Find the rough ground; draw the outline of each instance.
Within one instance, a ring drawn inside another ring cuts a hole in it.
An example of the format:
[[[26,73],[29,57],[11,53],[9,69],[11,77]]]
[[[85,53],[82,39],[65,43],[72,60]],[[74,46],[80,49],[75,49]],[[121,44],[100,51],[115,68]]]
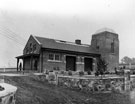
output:
[[[16,77],[18,76],[10,77],[6,76],[5,78],[5,82],[9,83],[18,87],[18,89],[16,95],[16,104],[132,104],[130,101],[129,97],[127,94],[111,93],[105,93],[87,94],[83,92],[79,91],[75,91],[65,88],[64,88],[60,86],[56,86],[48,84],[47,81],[42,81],[40,77],[32,75],[30,76],[24,76]]]

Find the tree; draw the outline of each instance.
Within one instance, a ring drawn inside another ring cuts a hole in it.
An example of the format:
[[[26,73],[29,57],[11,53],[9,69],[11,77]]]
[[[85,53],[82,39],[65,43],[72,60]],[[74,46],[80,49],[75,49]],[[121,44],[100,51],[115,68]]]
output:
[[[104,75],[107,70],[107,67],[108,63],[104,60],[106,59],[104,59],[101,57],[100,57],[97,63],[97,70],[96,74],[102,75],[101,76],[101,78],[103,74]]]
[[[132,58],[132,63],[135,63],[135,58]]]
[[[132,63],[132,62],[134,59],[133,60],[127,56],[126,56],[122,58],[121,61],[123,63],[127,64]]]

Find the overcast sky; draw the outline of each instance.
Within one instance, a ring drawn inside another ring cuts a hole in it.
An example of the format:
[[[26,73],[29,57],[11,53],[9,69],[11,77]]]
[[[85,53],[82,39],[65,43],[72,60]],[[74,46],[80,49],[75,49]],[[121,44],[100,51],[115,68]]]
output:
[[[76,39],[81,39],[83,44],[90,44],[91,40],[91,35],[95,33],[98,30],[105,27],[112,29],[119,34],[120,46],[120,59],[125,56],[135,57],[135,48],[134,44],[135,40],[135,4],[134,0],[0,0],[0,36],[1,40],[0,49],[0,66],[15,66],[16,64],[15,56],[23,54],[21,53],[30,35],[31,34],[44,37],[51,38],[60,39],[69,41],[73,41]]]

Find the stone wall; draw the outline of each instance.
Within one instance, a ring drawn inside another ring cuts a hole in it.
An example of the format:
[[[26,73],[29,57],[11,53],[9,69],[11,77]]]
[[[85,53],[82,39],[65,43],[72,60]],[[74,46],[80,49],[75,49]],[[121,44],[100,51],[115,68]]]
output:
[[[116,91],[120,92],[124,90],[125,87],[124,86],[125,82],[123,81],[126,80],[122,77],[112,78],[102,78],[104,79],[96,78],[89,78],[81,77],[65,76],[58,76],[58,85],[67,87],[73,89],[78,89],[88,92],[97,92]]]

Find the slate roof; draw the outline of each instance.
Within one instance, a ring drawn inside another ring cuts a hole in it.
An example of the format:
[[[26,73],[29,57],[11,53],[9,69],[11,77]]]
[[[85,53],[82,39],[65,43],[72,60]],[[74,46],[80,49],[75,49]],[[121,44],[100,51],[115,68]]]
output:
[[[61,40],[51,39],[42,37],[34,36],[39,43],[41,44],[42,48],[53,49],[61,50],[68,51],[77,52],[90,54],[91,53],[96,54],[100,54],[98,52],[93,49],[92,48],[90,45],[85,45],[83,44],[79,45],[72,42],[69,42]]]

